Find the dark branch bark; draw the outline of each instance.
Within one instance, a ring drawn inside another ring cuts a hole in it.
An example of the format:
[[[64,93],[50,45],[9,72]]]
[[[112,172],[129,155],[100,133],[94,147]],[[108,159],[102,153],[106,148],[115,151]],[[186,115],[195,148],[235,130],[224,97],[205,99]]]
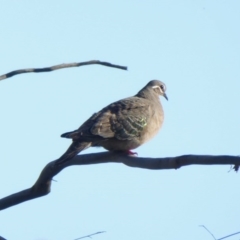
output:
[[[64,68],[77,67],[81,66],[88,65],[96,64],[105,66],[110,67],[116,68],[124,70],[127,70],[127,67],[113,64],[107,62],[103,62],[98,60],[93,60],[89,61],[83,62],[64,64],[54,65],[54,66],[42,68],[33,68],[23,69],[12,71],[6,74],[0,76],[0,80],[5,80],[3,79],[9,78],[15,75],[25,73],[36,72],[34,73],[44,72],[48,72]]]
[[[56,161],[52,161],[45,166],[35,184],[30,188],[17,193],[11,195],[4,198],[0,199],[0,211],[7,208],[29,200],[47,195],[51,190],[51,184],[52,178],[65,168],[70,166],[79,165],[84,165],[104,163],[122,163],[128,166],[154,170],[173,169],[177,169],[183,166],[192,165],[231,165],[240,166],[240,156],[221,156],[199,155],[186,155],[174,157],[158,158],[143,158],[131,156],[119,153],[111,152],[101,152],[103,153],[90,154],[78,155],[72,159],[62,165],[55,165]]]

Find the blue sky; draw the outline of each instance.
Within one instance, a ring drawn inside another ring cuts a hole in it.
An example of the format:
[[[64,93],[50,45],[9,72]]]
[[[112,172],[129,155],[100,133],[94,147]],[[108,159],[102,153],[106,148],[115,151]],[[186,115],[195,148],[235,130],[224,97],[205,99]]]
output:
[[[0,75],[16,69],[51,66],[56,64],[85,61],[95,59],[128,66],[128,72],[101,66],[89,66],[60,70],[49,73],[23,74],[0,82],[1,120],[0,130],[1,138],[0,196],[4,197],[29,187],[34,183],[43,167],[50,161],[59,157],[70,144],[70,140],[59,138],[62,133],[76,129],[92,114],[113,101],[136,94],[151,79],[161,79],[167,86],[168,102],[161,98],[165,113],[165,122],[159,134],[151,141],[137,149],[138,155],[144,157],[160,157],[190,154],[239,155],[240,115],[239,107],[240,71],[240,64],[239,1],[227,0],[197,1],[95,1],[53,1],[48,2],[44,1],[6,1],[1,3],[0,27],[1,37],[0,51],[2,60]],[[191,166],[176,170],[155,171],[131,168],[120,164],[104,164],[68,168],[55,177],[56,182],[52,183],[52,191],[48,196],[30,201],[2,211],[0,217],[0,236],[13,240],[60,240],[73,239],[99,231],[106,231],[106,233],[94,236],[93,239],[137,240],[156,239],[172,240],[179,239],[191,239],[200,240],[213,238],[198,225],[205,225],[218,238],[240,230],[239,193],[239,174],[229,172],[230,166]],[[85,153],[104,151],[90,148]],[[239,235],[230,239],[239,239]]]

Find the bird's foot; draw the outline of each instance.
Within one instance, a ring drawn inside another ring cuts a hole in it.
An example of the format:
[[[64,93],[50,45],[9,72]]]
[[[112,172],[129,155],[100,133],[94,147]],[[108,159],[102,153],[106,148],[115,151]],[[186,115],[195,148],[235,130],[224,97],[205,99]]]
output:
[[[128,155],[137,156],[138,156],[138,153],[136,152],[134,152],[130,150],[128,150],[127,153]]]
[[[125,150],[127,151],[112,151],[119,154],[121,154],[131,156],[137,157],[138,155],[138,153],[136,152],[134,152],[130,150]]]

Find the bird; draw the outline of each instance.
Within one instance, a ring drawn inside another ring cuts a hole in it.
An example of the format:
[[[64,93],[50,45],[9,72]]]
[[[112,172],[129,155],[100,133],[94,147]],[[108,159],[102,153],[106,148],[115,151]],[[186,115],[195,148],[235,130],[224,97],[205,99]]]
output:
[[[76,156],[80,152],[90,147],[102,147],[109,151],[120,152],[124,152],[128,154],[134,154],[131,150],[135,149],[155,136],[162,126],[164,118],[164,112],[159,97],[162,96],[167,100],[168,100],[166,93],[166,85],[162,82],[158,80],[151,80],[135,95],[112,103],[95,113],[88,119],[76,130],[64,133],[60,137],[72,139],[72,143],[64,154],[57,160],[57,164],[62,164]]]

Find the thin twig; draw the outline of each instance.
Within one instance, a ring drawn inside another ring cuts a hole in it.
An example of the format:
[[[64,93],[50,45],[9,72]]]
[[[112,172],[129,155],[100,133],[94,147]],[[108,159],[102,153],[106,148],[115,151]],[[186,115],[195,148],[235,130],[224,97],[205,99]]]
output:
[[[98,234],[104,233],[107,231],[102,231],[98,232],[88,235],[75,239],[73,240],[77,240],[85,238],[91,238],[91,236]]]
[[[200,225],[200,227],[202,227],[210,234],[211,234],[214,239],[215,240],[217,240],[213,234],[203,225]]]
[[[217,239],[215,237],[204,225],[200,225],[200,227],[202,227],[210,234],[211,234],[214,239],[215,240],[222,240],[235,235],[240,234],[240,232],[237,232],[226,236],[221,238]]]
[[[0,80],[5,80],[3,79],[9,78],[15,75],[25,73],[36,72],[34,73],[44,72],[48,72],[60,69],[73,67],[77,67],[81,66],[88,65],[96,64],[114,68],[122,69],[123,70],[127,70],[127,67],[125,66],[117,65],[106,62],[104,62],[97,60],[92,60],[90,61],[74,63],[63,64],[55,65],[50,67],[38,68],[32,68],[15,70],[0,76]]]
[[[240,234],[240,232],[236,232],[236,233],[231,234],[227,236],[217,239],[218,240],[226,239],[227,238],[235,235]]]

